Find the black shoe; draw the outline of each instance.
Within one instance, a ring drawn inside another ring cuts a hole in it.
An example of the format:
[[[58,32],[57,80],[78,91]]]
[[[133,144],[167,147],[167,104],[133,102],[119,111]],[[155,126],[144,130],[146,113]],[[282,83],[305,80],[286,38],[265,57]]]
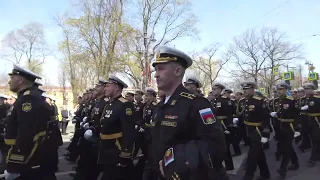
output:
[[[234,170],[234,167],[226,167],[225,170],[227,171]]]
[[[76,173],[69,173],[69,177],[70,176],[74,178],[76,177]]]
[[[293,171],[299,169],[299,164],[293,164],[289,166],[288,169],[288,170]]]
[[[316,166],[316,162],[311,160],[309,160],[307,166],[310,168],[312,168]]]
[[[241,156],[241,153],[237,153],[233,155],[233,157],[240,156]]]
[[[259,177],[255,180],[269,180],[271,178],[269,177],[263,177],[261,176]]]
[[[298,147],[303,154],[305,151],[304,147],[302,145],[298,146]]]
[[[276,161],[280,161],[281,155],[281,154],[277,152],[275,153]]]
[[[277,173],[283,178],[287,177],[286,176],[286,171],[285,170],[277,169]]]

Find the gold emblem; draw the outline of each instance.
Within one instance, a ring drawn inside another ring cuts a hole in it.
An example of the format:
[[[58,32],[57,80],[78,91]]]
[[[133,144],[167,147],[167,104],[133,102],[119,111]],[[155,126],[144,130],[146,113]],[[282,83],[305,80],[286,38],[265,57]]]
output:
[[[173,150],[169,149],[167,150],[165,155],[167,156],[165,157],[168,157],[172,155],[172,151]]]
[[[314,106],[314,101],[310,101],[309,105],[312,106]]]
[[[172,100],[170,104],[171,105],[175,105],[177,101],[176,100]]]
[[[160,59],[161,54],[159,50],[156,55],[156,61],[159,61]]]
[[[22,106],[22,111],[27,112],[31,111],[32,109],[31,103],[23,103]]]
[[[132,116],[132,112],[131,108],[128,108],[124,111],[126,111],[126,115],[130,116],[131,114]]]

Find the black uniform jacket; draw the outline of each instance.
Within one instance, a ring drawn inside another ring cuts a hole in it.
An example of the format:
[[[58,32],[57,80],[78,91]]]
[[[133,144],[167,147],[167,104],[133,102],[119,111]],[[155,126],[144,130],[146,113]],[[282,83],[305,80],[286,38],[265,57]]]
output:
[[[20,173],[27,170],[39,162],[35,162],[40,155],[38,150],[41,145],[42,140],[46,133],[47,129],[47,122],[50,121],[50,115],[52,114],[49,110],[47,105],[43,99],[40,93],[37,89],[32,87],[33,88],[28,88],[20,92],[17,99],[13,105],[13,109],[9,114],[7,118],[5,132],[5,140],[6,144],[12,146],[8,153],[7,161],[8,161],[7,171],[11,173]]]
[[[105,108],[108,101],[108,99],[106,98],[96,99],[96,103],[93,107],[92,112],[91,110],[90,121],[90,125],[93,127],[91,128],[93,131],[93,135],[99,137],[100,133],[100,121],[102,114],[104,111],[104,106]]]
[[[134,150],[135,132],[136,115],[133,103],[129,102],[121,96],[119,96],[113,100],[109,100],[104,109],[101,119],[100,138],[100,142],[98,162],[100,164],[116,164],[118,160],[119,156],[123,158],[131,158]]]
[[[164,166],[168,166],[171,162],[175,162],[174,157],[178,157],[179,152],[174,151],[185,144],[187,145],[193,142],[204,142],[208,148],[205,149],[206,153],[204,161],[213,161],[211,158],[224,155],[226,150],[225,137],[220,123],[215,119],[211,105],[209,101],[203,97],[197,96],[193,93],[189,91],[181,84],[171,96],[167,102],[161,101],[156,108],[152,117],[152,124],[154,124],[152,131],[152,152],[155,165],[156,167],[160,160],[164,160]],[[172,163],[178,166],[185,166],[186,161],[182,164]],[[198,154],[193,154],[192,156],[199,158]],[[185,158],[191,158],[190,156]]]
[[[236,112],[236,106],[235,101],[230,99],[230,98],[223,96],[219,96],[211,101],[211,103],[213,107],[213,111],[217,119],[220,120],[221,123],[225,131],[230,125],[233,125],[233,117],[235,116]]]
[[[264,100],[263,98],[256,96],[252,96],[249,98],[242,98],[239,103],[239,108],[241,109],[244,122],[247,126],[247,133],[248,135],[252,140],[259,141],[261,140],[261,137],[268,137],[270,134],[270,132],[267,132],[270,124],[269,121],[269,114],[268,105]]]

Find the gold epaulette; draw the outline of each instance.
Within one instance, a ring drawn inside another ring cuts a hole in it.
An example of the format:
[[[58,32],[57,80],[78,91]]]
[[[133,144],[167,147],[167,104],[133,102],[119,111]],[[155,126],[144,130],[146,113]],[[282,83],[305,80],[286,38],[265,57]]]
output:
[[[294,100],[294,98],[290,96],[286,96],[286,98],[290,100]]]
[[[158,103],[156,102],[152,102],[152,103],[155,107]]]
[[[182,92],[181,91],[180,96],[190,99],[193,99],[197,96],[195,94],[191,94],[186,92]]]
[[[255,95],[252,97],[253,99],[262,100],[262,98],[258,96]]]
[[[29,95],[30,94],[30,90],[26,91],[25,91],[23,95]]]
[[[124,103],[128,102],[125,98],[121,97],[120,96],[119,101],[122,101],[120,102]]]

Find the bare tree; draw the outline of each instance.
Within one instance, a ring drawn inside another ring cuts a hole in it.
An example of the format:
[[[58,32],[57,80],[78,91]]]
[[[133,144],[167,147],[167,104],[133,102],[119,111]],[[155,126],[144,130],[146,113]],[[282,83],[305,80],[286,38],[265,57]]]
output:
[[[218,58],[217,52],[218,52],[221,46],[220,44],[216,43],[213,44],[208,46],[201,51],[197,53],[196,57],[194,57],[195,60],[193,64],[193,69],[197,70],[195,71],[200,71],[199,76],[200,74],[200,77],[204,78],[204,84],[206,85],[210,85],[211,88],[213,84],[215,80],[216,80],[224,66],[227,64],[230,59],[231,55],[230,52],[225,53],[221,58]]]
[[[277,73],[273,73],[274,68],[278,66],[282,66],[292,61],[302,59],[301,46],[292,44],[286,40],[284,34],[278,31],[277,29],[264,28],[259,31],[252,29],[247,31],[240,36],[235,38],[233,45],[231,48],[233,61],[237,69],[232,71],[234,77],[235,76],[244,75],[249,78],[253,78],[257,85],[259,80],[264,81],[265,86],[270,90],[274,84],[280,77]]]
[[[20,29],[14,30],[7,34],[2,40],[3,48],[1,51],[3,58],[17,64],[21,64],[22,60],[26,62],[28,68],[33,71],[42,71],[36,69],[45,62],[46,57],[53,52],[49,49],[47,44],[45,40],[44,27],[42,24],[34,22],[27,24]]]
[[[153,55],[156,48],[161,44],[165,45],[177,39],[182,37],[193,36],[198,32],[195,27],[196,19],[192,11],[192,5],[190,1],[172,0],[138,0],[134,1],[136,6],[139,8],[137,18],[143,23],[137,22],[138,26],[133,26],[139,30],[136,36],[138,43],[138,47],[142,47],[138,52],[142,55],[141,58],[136,58],[136,64],[140,64],[144,75],[143,77],[142,88],[145,88],[150,80],[151,76],[150,64],[150,60]],[[154,39],[158,37],[158,40]],[[132,15],[135,17],[137,15]]]
[[[76,7],[78,7],[81,11],[81,17],[69,18],[66,22],[72,29],[73,33],[76,33],[79,42],[78,47],[85,51],[90,55],[90,59],[89,59],[94,66],[96,71],[96,77],[103,77],[107,76],[110,72],[119,70],[119,66],[118,59],[116,55],[119,53],[118,48],[119,42],[121,38],[126,32],[122,31],[125,29],[123,25],[123,0],[80,0]]]

